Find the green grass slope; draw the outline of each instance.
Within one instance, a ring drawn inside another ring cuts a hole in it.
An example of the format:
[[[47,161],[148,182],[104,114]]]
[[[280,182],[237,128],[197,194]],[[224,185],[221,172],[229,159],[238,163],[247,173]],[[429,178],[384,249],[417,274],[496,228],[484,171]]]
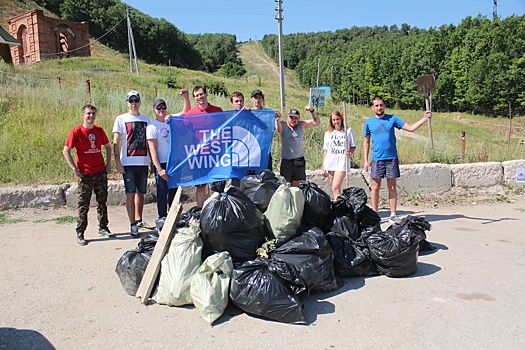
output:
[[[125,94],[132,89],[140,91],[143,101],[141,112],[152,116],[151,103],[157,95],[167,101],[170,113],[180,111],[183,103],[177,93],[181,87],[191,88],[197,85],[224,84],[228,92],[240,91],[245,94],[247,106],[252,89],[261,89],[265,94],[267,107],[280,108],[279,66],[266,55],[258,41],[251,41],[239,46],[238,50],[247,71],[243,78],[228,79],[201,72],[172,67],[149,65],[139,60],[140,76],[130,72],[129,57],[92,40],[91,57],[55,59],[24,66],[13,67],[0,60],[0,186],[43,184],[54,184],[77,181],[60,152],[71,128],[81,123],[80,110],[85,103],[94,103],[99,110],[97,121],[110,135],[115,116],[126,111]],[[459,120],[456,114],[436,113],[433,123],[435,149],[429,149],[426,127],[421,128],[413,138],[400,134],[399,141],[401,163],[439,162],[450,163],[481,161],[500,161],[525,157],[525,146],[519,146],[518,141],[525,130],[525,122],[515,118],[508,140],[508,120],[463,115]],[[308,130],[305,136],[305,149],[308,168],[320,169],[322,160],[322,142],[330,111],[335,109],[342,110],[342,105],[327,99],[325,108],[320,108],[322,123],[320,127]],[[364,120],[372,114],[370,108],[347,105],[348,123],[355,131],[359,145],[352,163],[357,166],[362,164],[362,128]],[[300,87],[292,70],[285,70],[286,109],[293,108],[302,109],[308,102],[308,89]],[[2,16],[10,17],[27,10],[30,2],[23,3],[7,0],[0,4],[13,9],[8,11],[0,6]],[[412,123],[422,117],[422,111],[389,111]],[[274,169],[278,169],[280,150],[279,136],[275,135],[272,152],[274,157]],[[209,95],[210,102],[230,110],[228,97]],[[467,131],[467,152],[463,159],[460,154],[462,129]],[[86,89],[88,79],[91,89],[89,95]],[[121,178],[113,172],[112,178]],[[139,58],[141,47],[137,47]]]

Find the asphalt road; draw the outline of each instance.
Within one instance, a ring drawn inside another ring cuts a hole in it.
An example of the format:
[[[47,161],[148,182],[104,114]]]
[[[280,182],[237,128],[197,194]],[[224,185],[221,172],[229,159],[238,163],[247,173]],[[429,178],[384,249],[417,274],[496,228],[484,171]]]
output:
[[[249,316],[231,305],[213,327],[207,324],[193,307],[170,307],[154,304],[142,305],[139,300],[125,293],[114,270],[117,261],[124,252],[135,247],[138,241],[127,234],[129,230],[124,207],[110,207],[110,227],[117,237],[109,239],[96,236],[95,209],[90,212],[90,224],[86,237],[90,242],[85,248],[75,244],[74,223],[60,224],[47,220],[66,215],[75,215],[75,211],[63,208],[56,210],[23,210],[10,215],[26,221],[0,225],[0,349],[193,349],[214,348],[245,349],[249,348],[278,349],[525,349],[525,197],[520,197],[516,202],[436,208],[403,207],[397,212],[402,215],[422,215],[433,225],[427,239],[438,249],[419,257],[417,272],[412,276],[396,279],[383,276],[345,279],[345,285],[335,292],[310,295],[303,306],[307,325],[289,325]],[[146,205],[146,218],[155,218],[154,205]]]

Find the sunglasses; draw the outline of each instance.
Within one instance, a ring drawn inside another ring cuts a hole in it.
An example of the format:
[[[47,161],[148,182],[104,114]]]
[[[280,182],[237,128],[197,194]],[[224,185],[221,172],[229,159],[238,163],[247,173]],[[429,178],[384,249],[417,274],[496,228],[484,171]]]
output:
[[[129,99],[128,102],[131,103],[139,103],[140,101],[140,99]]]
[[[159,106],[155,107],[157,110],[165,110],[168,108],[165,106]]]

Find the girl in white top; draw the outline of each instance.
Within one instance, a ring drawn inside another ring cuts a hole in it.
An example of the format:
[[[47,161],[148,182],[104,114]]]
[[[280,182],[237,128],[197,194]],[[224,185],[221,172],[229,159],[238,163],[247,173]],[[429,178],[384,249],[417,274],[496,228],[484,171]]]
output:
[[[354,129],[348,127],[345,136],[344,120],[343,116],[337,111],[333,111],[330,116],[329,124],[324,136],[323,150],[323,159],[322,172],[323,176],[329,176],[332,185],[332,189],[335,200],[341,193],[342,183],[346,176],[347,171],[350,167],[351,157],[356,148]]]

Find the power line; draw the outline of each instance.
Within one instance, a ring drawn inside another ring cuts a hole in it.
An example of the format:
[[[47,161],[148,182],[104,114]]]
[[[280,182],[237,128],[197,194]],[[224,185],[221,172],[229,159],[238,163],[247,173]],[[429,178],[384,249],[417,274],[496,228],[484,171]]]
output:
[[[66,55],[72,52],[74,52],[80,50],[84,48],[92,45],[92,43],[89,43],[85,45],[68,51],[50,54],[41,54],[41,56],[53,56]],[[96,39],[94,39],[94,42],[99,42],[99,40],[107,35],[115,29],[126,17],[122,17],[120,21],[115,24],[114,26],[101,36]]]

